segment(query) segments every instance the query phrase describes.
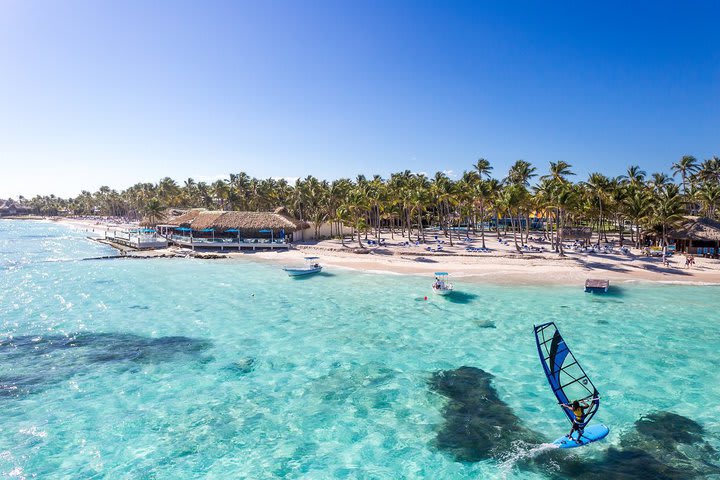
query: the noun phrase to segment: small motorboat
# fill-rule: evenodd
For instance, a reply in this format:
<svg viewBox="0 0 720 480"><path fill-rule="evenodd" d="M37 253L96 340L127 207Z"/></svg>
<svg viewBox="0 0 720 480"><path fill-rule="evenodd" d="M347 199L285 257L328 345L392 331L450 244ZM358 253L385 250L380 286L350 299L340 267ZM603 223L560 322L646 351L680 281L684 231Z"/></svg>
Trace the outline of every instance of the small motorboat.
<svg viewBox="0 0 720 480"><path fill-rule="evenodd" d="M449 295L453 290L453 284L448 281L449 275L447 272L435 272L435 281L432 285L433 293L440 295Z"/></svg>
<svg viewBox="0 0 720 480"><path fill-rule="evenodd" d="M318 263L319 257L304 257L306 264L305 266L295 267L283 267L283 269L288 275L292 277L308 275L318 273L322 271L322 266Z"/></svg>

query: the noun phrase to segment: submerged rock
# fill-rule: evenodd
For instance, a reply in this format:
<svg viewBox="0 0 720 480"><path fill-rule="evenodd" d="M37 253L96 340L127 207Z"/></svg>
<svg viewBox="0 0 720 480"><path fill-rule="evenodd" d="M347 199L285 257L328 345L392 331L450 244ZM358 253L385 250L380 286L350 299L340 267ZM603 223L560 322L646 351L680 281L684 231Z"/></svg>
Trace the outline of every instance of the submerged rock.
<svg viewBox="0 0 720 480"><path fill-rule="evenodd" d="M208 341L181 336L174 336L154 338L122 333L81 333L76 335L22 336L0 339L0 397L16 397L37 392L77 374L94 365L113 362L156 363L168 362L187 356L200 358L201 353L211 345Z"/></svg>
<svg viewBox="0 0 720 480"><path fill-rule="evenodd" d="M445 421L437 435L436 444L437 448L450 452L459 461L478 461L490 458L497 458L517 442L540 443L541 439L538 434L525 427L507 404L501 401L491 383L492 375L478 368L464 366L454 370L436 372L430 382L431 388L449 399L443 411Z"/></svg>
<svg viewBox="0 0 720 480"><path fill-rule="evenodd" d="M717 453L703 438L704 430L701 425L689 418L670 412L655 412L643 417L635 423L635 430L626 433L621 439L619 448L612 447L607 450L602 458L597 461L566 460L559 463L560 470L564 477L594 479L617 478L650 479L686 479L705 478L711 475L720 475L720 467L713 463L718 461Z"/></svg>
<svg viewBox="0 0 720 480"><path fill-rule="evenodd" d="M247 357L229 364L222 368L226 372L237 375L244 375L250 373L255 369L256 359L252 357Z"/></svg>
<svg viewBox="0 0 720 480"><path fill-rule="evenodd" d="M558 479L632 479L665 480L697 479L720 475L717 452L705 441L703 427L693 420L671 412L656 412L645 416L635 423L635 429L623 435L618 446L607 448L599 458L588 458L567 450L549 449L533 454L532 450L545 440L542 435L524 426L521 420L499 397L492 385L492 375L482 370L471 367L461 367L455 370L435 372L430 382L432 389L449 399L443 411L444 423L437 434L436 447L451 453L456 460L472 462L493 459L503 463L514 452L519 460L513 462L510 468L535 471ZM525 450L530 455L522 455Z"/></svg>

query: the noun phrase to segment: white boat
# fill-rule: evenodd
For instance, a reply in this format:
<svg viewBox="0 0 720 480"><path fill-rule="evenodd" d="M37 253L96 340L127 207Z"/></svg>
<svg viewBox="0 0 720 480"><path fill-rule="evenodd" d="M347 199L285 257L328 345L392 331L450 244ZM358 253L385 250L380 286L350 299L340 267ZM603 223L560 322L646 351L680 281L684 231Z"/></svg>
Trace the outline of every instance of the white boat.
<svg viewBox="0 0 720 480"><path fill-rule="evenodd" d="M314 274L322 271L322 267L317 261L320 257L304 257L306 264L305 266L297 267L283 267L283 269L290 277L299 276Z"/></svg>
<svg viewBox="0 0 720 480"><path fill-rule="evenodd" d="M435 272L435 281L432 286L433 293L440 295L448 295L452 292L454 287L452 283L450 283L448 279L449 275L447 272Z"/></svg>

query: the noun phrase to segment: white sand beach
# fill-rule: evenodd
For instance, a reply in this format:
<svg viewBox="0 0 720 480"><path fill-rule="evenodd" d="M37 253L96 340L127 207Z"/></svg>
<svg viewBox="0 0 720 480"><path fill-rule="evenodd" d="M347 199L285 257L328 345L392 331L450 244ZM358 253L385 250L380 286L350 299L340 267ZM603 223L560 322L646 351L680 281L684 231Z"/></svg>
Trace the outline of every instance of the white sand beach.
<svg viewBox="0 0 720 480"><path fill-rule="evenodd" d="M497 233L486 233L486 245L490 251L483 253L466 251L467 244L454 239L451 247L448 238L440 234L436 242L434 233L426 235L427 244L405 246L405 239L392 239L389 233L380 236L385 239L385 246L369 245L363 240L366 254L356 254L357 242L346 241L344 247L339 240L324 240L319 242L295 244L289 251L217 254L229 259L240 258L286 265L300 264L306 255L320 256L320 261L325 267L351 269L369 272L430 276L434 271L448 271L455 278L471 282L505 284L549 284L580 285L588 278L608 279L616 283L640 281L699 284L720 284L720 260L695 256L695 266L685 268L685 255L679 254L669 257L669 267L663 266L661 257L647 257L642 250L630 248L628 253L622 253L616 241L611 253L599 253L567 251L564 258L549 250L549 242L540 240L539 234L531 235L535 240L527 246L545 250L517 252L511 236L503 236L503 242L498 242ZM96 219L63 218L58 221L70 227L86 230L90 233L99 234L107 230L118 229L137 225L101 222ZM170 254L187 255L189 250L173 247L155 251L128 252L129 256L155 257ZM472 238L470 245L480 247L480 238ZM437 251L437 245L442 245L442 251Z"/></svg>
<svg viewBox="0 0 720 480"><path fill-rule="evenodd" d="M616 253L585 253L567 252L566 257L561 258L554 252L517 254L514 244L494 246L486 242L493 249L488 253L466 253L463 246L445 247L443 252L426 252L423 247L370 247L368 254L355 254L352 247L341 248L339 241L327 240L313 245L299 245L291 251L279 253L232 254L260 258L281 263L301 262L305 255L318 255L322 264L327 266L388 273L424 275L431 275L436 271L446 271L463 281L520 284L565 284L582 285L586 278L609 279L614 282L641 281L720 284L720 260L695 257L695 265L689 269L685 268L685 255L676 255L669 260L670 266L665 268L660 257L646 257L641 250L631 249L627 256L614 249Z"/></svg>

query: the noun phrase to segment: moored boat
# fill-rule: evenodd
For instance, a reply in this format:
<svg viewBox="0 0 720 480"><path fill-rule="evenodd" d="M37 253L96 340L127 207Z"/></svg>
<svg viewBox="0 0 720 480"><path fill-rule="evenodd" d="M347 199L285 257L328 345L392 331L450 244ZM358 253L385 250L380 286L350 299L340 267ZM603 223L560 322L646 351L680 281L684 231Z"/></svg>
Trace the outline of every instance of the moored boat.
<svg viewBox="0 0 720 480"><path fill-rule="evenodd" d="M449 275L447 272L435 272L435 281L432 286L433 293L440 295L448 295L452 292L454 288L453 284L448 281Z"/></svg>
<svg viewBox="0 0 720 480"><path fill-rule="evenodd" d="M304 259L307 265L298 267L283 267L283 269L290 277L309 275L321 272L323 267L316 261L320 259L318 257L305 257Z"/></svg>

